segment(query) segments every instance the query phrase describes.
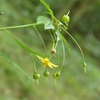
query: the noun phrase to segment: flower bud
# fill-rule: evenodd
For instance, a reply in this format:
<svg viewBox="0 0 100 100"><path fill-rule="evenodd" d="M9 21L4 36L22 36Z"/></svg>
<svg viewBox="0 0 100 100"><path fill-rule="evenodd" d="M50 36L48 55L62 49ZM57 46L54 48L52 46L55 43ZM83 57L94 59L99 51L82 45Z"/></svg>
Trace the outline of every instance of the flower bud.
<svg viewBox="0 0 100 100"><path fill-rule="evenodd" d="M60 72L57 72L56 75L57 79L60 75Z"/></svg>
<svg viewBox="0 0 100 100"><path fill-rule="evenodd" d="M55 79L59 77L60 76L60 72L55 72L53 75L53 76Z"/></svg>
<svg viewBox="0 0 100 100"><path fill-rule="evenodd" d="M56 49L51 49L51 53L53 54L56 54Z"/></svg>
<svg viewBox="0 0 100 100"><path fill-rule="evenodd" d="M46 69L43 74L46 78L47 77L50 75L50 72Z"/></svg>
<svg viewBox="0 0 100 100"><path fill-rule="evenodd" d="M56 78L56 73L54 73L53 76L53 78Z"/></svg>
<svg viewBox="0 0 100 100"><path fill-rule="evenodd" d="M36 80L40 78L40 74L35 71L34 70L33 78Z"/></svg>
<svg viewBox="0 0 100 100"><path fill-rule="evenodd" d="M61 20L62 20L63 23L68 23L70 21L70 17L68 15L64 15Z"/></svg>

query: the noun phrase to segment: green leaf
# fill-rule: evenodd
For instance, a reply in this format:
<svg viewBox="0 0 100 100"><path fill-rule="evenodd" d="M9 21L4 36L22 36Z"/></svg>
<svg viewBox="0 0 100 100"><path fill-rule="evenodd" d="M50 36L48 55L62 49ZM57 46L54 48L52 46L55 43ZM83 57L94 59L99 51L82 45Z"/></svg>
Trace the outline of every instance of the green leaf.
<svg viewBox="0 0 100 100"><path fill-rule="evenodd" d="M48 18L44 16L39 16L37 19L37 24L42 23L44 24L44 28L45 30L50 29L55 29L54 25L53 27L52 21Z"/></svg>
<svg viewBox="0 0 100 100"><path fill-rule="evenodd" d="M20 46L27 51L33 54L38 55L42 55L34 51L29 48L16 37L14 36L15 39Z"/></svg>
<svg viewBox="0 0 100 100"><path fill-rule="evenodd" d="M21 41L10 32L7 30L5 30L6 32L12 35L20 46L27 51L33 54L38 55L42 55L34 51L29 48Z"/></svg>
<svg viewBox="0 0 100 100"><path fill-rule="evenodd" d="M59 20L54 16L54 14L52 10L48 4L42 0L39 1L46 7L49 12L47 12L50 16L51 14L52 20L53 22L55 20L58 24Z"/></svg>
<svg viewBox="0 0 100 100"><path fill-rule="evenodd" d="M48 4L42 0L39 1L48 9L50 16L51 14L52 20L54 16L53 12Z"/></svg>
<svg viewBox="0 0 100 100"><path fill-rule="evenodd" d="M12 60L7 56L3 53L1 51L0 54L1 55L11 63L22 72L31 80L33 79L23 70Z"/></svg>

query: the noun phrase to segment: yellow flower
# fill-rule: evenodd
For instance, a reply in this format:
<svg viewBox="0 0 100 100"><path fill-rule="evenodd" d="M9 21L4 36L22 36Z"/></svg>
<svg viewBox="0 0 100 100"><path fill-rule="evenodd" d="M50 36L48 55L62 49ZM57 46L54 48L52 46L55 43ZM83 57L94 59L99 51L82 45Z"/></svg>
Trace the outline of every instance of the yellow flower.
<svg viewBox="0 0 100 100"><path fill-rule="evenodd" d="M58 67L58 66L50 62L48 58L43 58L37 55L37 56L41 61L44 65L44 67L45 67L49 66L50 68L57 67Z"/></svg>

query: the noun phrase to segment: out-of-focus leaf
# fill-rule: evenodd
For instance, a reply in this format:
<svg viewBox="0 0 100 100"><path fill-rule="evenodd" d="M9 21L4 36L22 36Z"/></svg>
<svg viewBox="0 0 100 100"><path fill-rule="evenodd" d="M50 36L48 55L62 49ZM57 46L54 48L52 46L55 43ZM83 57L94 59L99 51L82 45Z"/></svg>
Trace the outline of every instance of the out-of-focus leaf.
<svg viewBox="0 0 100 100"><path fill-rule="evenodd" d="M44 24L44 28L45 30L50 29L55 29L54 25L53 27L52 21L48 18L44 16L39 16L37 19L37 24L42 23Z"/></svg>
<svg viewBox="0 0 100 100"><path fill-rule="evenodd" d="M11 63L22 72L31 80L33 79L23 70L12 60L6 55L4 53L0 52L0 56L1 55Z"/></svg>

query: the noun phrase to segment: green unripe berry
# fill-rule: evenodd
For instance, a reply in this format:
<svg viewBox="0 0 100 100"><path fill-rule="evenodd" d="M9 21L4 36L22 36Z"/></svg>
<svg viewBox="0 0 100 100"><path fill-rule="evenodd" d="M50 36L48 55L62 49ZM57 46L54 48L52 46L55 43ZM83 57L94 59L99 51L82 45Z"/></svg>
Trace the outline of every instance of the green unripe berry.
<svg viewBox="0 0 100 100"><path fill-rule="evenodd" d="M56 77L59 77L60 76L60 72L57 72L56 75Z"/></svg>
<svg viewBox="0 0 100 100"><path fill-rule="evenodd" d="M63 23L68 23L70 21L70 17L68 15L64 15L61 20L62 20Z"/></svg>
<svg viewBox="0 0 100 100"><path fill-rule="evenodd" d="M33 77L35 80L39 79L40 78L40 74L36 72L34 72Z"/></svg>
<svg viewBox="0 0 100 100"><path fill-rule="evenodd" d="M47 71L44 71L43 75L47 77L48 76L50 75L50 72L46 70Z"/></svg>
<svg viewBox="0 0 100 100"><path fill-rule="evenodd" d="M56 75L56 73L54 73L53 76L53 78L57 78Z"/></svg>
<svg viewBox="0 0 100 100"><path fill-rule="evenodd" d="M53 75L53 76L55 79L59 77L60 76L60 72L55 72Z"/></svg>

